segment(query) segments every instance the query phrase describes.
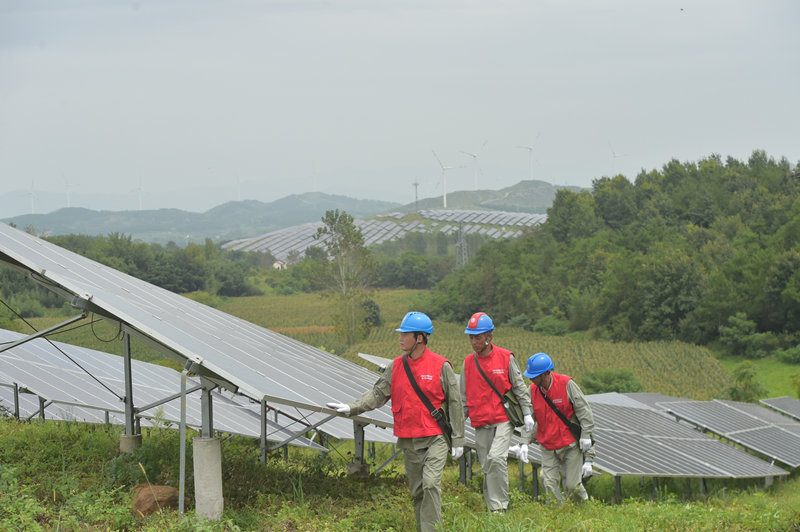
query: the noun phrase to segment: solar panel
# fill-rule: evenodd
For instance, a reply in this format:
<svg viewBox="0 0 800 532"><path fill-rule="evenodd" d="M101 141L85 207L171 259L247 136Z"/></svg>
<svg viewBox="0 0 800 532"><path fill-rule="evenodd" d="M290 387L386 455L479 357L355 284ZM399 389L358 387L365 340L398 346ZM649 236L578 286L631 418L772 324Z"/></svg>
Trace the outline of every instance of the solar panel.
<svg viewBox="0 0 800 532"><path fill-rule="evenodd" d="M756 457L719 441L645 408L634 408L592 402L597 444L597 456L595 462L597 468L618 476L690 477L711 478L754 478L789 474L787 472Z"/></svg>
<svg viewBox="0 0 800 532"><path fill-rule="evenodd" d="M764 399L760 401L762 403L780 412L797 420L800 420L800 400L789 396L783 396L783 397Z"/></svg>
<svg viewBox="0 0 800 532"><path fill-rule="evenodd" d="M682 401L689 401L692 399L688 399L670 396L662 394L645 392L637 392L631 393L622 394L636 401L658 410L664 410L660 407L660 403Z"/></svg>
<svg viewBox="0 0 800 532"><path fill-rule="evenodd" d="M739 403L716 400L712 401L686 401L661 404L669 412L686 421L723 437L742 446L793 468L800 466L800 435L779 425L770 422L767 415L762 416L756 413L752 407L758 408L771 416L773 413L756 405L746 407Z"/></svg>
<svg viewBox="0 0 800 532"><path fill-rule="evenodd" d="M316 410L329 401L352 401L375 382L376 374L341 358L155 286L71 252L4 224L0 224L0 259L31 272L65 292L79 296L81 305L123 324L124 329L135 337L158 346L166 353L182 361L190 360L201 367L204 374L223 385L259 401ZM392 415L387 407L359 415L360 420L382 426L392 426Z"/></svg>
<svg viewBox="0 0 800 532"><path fill-rule="evenodd" d="M124 373L122 357L58 342L51 344L43 339L36 339L0 353L0 382L12 391L9 404L13 404L13 384L27 392L21 396L33 394L57 405L57 410L51 405L46 408L45 417L94 423L105 423L105 411L110 414L109 423L124 424L125 407L121 398L124 394L124 383L120 377ZM157 403L180 392L180 373L172 369L132 359L131 363L136 402L143 407ZM252 408L212 391L216 416L215 427L218 431L260 438L260 407ZM180 420L180 406L177 399L137 413L146 421L161 420L178 424ZM187 395L186 410L187 425L197 428L202 424L199 390ZM275 423L268 421L268 440L279 441L291 438L294 433ZM0 342L9 343L25 337L21 334L0 329ZM325 450L304 438L296 438L291 444ZM39 405L37 400L24 407L32 414L39 410ZM187 378L187 390L196 387L200 384L196 379Z"/></svg>

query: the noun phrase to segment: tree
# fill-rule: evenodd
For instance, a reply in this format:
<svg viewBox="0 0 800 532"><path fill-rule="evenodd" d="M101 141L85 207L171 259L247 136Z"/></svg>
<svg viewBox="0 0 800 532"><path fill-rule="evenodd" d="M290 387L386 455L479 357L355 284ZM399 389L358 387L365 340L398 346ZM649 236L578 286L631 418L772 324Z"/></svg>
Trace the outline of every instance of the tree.
<svg viewBox="0 0 800 532"><path fill-rule="evenodd" d="M756 402L767 393L766 388L757 381L758 367L752 361L746 360L737 366L733 371L734 383L728 389L725 394L725 398L735 401L746 402Z"/></svg>
<svg viewBox="0 0 800 532"><path fill-rule="evenodd" d="M334 318L335 325L350 346L368 333L365 317L369 305L365 306L375 267L369 251L364 244L364 238L359 228L355 226L353 217L343 211L335 210L327 210L322 220L324 225L317 230L313 238L323 245L327 254L326 266L323 270L323 282L329 292L339 300Z"/></svg>
<svg viewBox="0 0 800 532"><path fill-rule="evenodd" d="M607 369L593 372L587 373L582 380L581 387L583 392L588 394L613 392L624 393L634 393L642 390L641 384L630 369Z"/></svg>

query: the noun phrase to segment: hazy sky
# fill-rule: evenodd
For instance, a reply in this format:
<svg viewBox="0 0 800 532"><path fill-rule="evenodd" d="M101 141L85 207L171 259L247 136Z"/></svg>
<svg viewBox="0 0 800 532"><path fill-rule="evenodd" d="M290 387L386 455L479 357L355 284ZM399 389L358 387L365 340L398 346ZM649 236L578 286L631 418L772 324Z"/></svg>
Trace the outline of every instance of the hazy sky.
<svg viewBox="0 0 800 532"><path fill-rule="evenodd" d="M406 203L414 202L414 181L420 198L442 195L442 171L432 149L446 166L462 166L446 172L448 192L475 188L473 159L461 151L478 154L478 188L498 189L532 177L560 185L591 186L592 180L614 172L633 180L640 169L658 169L669 160L694 161L714 153L746 160L754 148L796 163L800 157L800 3L796 0L491 0L350 0L337 1L153 0L0 0L0 199L0 218L72 205L97 209L178 208L200 211L237 198L272 201L293 193L315 191Z"/></svg>

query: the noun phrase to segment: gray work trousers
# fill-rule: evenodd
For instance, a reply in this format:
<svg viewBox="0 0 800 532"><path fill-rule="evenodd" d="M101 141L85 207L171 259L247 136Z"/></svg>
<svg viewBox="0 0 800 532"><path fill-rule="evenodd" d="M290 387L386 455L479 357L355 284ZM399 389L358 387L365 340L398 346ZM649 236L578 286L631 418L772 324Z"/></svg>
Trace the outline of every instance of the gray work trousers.
<svg viewBox="0 0 800 532"><path fill-rule="evenodd" d="M442 524L441 507L441 483L443 472L449 452L449 448L444 436L436 438L431 446L422 450L404 449L404 462L414 508L418 531L425 532L435 531Z"/></svg>
<svg viewBox="0 0 800 532"><path fill-rule="evenodd" d="M559 503L563 502L564 496L574 500L587 500L588 496L582 483L582 476L583 454L575 441L569 445L555 450L548 450L540 445L542 456L542 481L548 498L554 498ZM563 496L559 484L560 479L563 484L564 492Z"/></svg>
<svg viewBox="0 0 800 532"><path fill-rule="evenodd" d="M483 471L483 495L489 511L507 510L509 498L508 494L509 490L507 461L510 442L514 429L510 421L502 423L482 426L475 429L476 447L477 455Z"/></svg>

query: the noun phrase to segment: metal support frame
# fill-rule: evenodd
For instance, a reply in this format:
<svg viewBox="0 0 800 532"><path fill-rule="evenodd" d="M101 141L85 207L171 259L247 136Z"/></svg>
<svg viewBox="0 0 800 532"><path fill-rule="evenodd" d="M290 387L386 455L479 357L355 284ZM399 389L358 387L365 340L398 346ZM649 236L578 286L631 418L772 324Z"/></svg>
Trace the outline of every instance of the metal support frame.
<svg viewBox="0 0 800 532"><path fill-rule="evenodd" d="M133 400L132 368L131 357L130 335L127 332L123 332L123 357L124 379L125 395L124 399L125 411L125 434L129 436L136 435L135 428L135 412Z"/></svg>
<svg viewBox="0 0 800 532"><path fill-rule="evenodd" d="M146 405L139 407L134 408L134 412L137 414L141 414L141 413L163 404L167 403L180 398L185 401L185 396L203 388L203 385L197 385L193 387L185 390L174 394L170 396Z"/></svg>
<svg viewBox="0 0 800 532"><path fill-rule="evenodd" d="M267 420L267 416L268 408L266 400L262 400L260 403L261 408L260 419L260 461L263 465L266 461L267 449L267 429L268 425Z"/></svg>
<svg viewBox="0 0 800 532"><path fill-rule="evenodd" d="M403 452L402 449L395 449L393 443L392 446L393 449L390 458L383 463L378 467L371 472L372 475L376 475L378 473L390 463L398 456Z"/></svg>
<svg viewBox="0 0 800 532"><path fill-rule="evenodd" d="M179 506L178 510L180 515L184 514L185 472L186 438L186 394L187 374L193 364L188 361L181 373L180 382L180 417L179 430L180 436L179 440L180 444L179 469L179 497L178 502Z"/></svg>
<svg viewBox="0 0 800 532"><path fill-rule="evenodd" d="M202 421L201 434L202 438L213 438L214 434L213 427L213 404L211 392L216 386L215 384L204 377L200 377L202 386L203 384L203 389L201 397L201 417Z"/></svg>
<svg viewBox="0 0 800 532"><path fill-rule="evenodd" d="M356 463L361 464L366 463L364 459L364 452L365 448L364 441L365 441L364 430L367 424L359 421L353 420L354 436L354 459Z"/></svg>
<svg viewBox="0 0 800 532"><path fill-rule="evenodd" d="M620 476L616 476L614 477L615 487L615 494L617 503L621 503L622 501L621 478Z"/></svg>
<svg viewBox="0 0 800 532"><path fill-rule="evenodd" d="M301 437L307 431L315 429L321 425L329 421L336 416L335 415L331 415L311 425L306 426L300 431L294 434L293 436L286 439L269 448L270 451L272 451L282 447L287 448L289 442ZM366 424L362 424L362 448L363 446L363 426L366 426ZM363 455L363 447L362 449L362 457Z"/></svg>
<svg viewBox="0 0 800 532"><path fill-rule="evenodd" d="M14 383L13 387L14 407L14 417L18 422L20 418L19 393L19 387L17 383Z"/></svg>
<svg viewBox="0 0 800 532"><path fill-rule="evenodd" d="M61 323L42 330L29 335L14 342L3 345L0 349L0 353L4 352L12 348L38 338L43 337L55 331L85 318L87 314L84 312L80 315L69 319Z"/></svg>

